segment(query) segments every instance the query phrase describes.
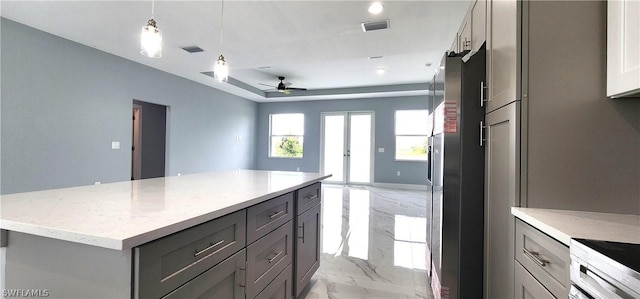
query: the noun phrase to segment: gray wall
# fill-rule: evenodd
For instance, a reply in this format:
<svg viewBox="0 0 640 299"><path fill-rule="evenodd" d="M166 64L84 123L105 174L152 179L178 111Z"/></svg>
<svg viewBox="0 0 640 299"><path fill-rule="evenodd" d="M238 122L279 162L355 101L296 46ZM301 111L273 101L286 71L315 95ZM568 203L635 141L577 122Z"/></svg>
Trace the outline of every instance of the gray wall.
<svg viewBox="0 0 640 299"><path fill-rule="evenodd" d="M2 177L0 190L1 194L91 184L98 181L103 183L129 180L131 169L131 112L133 99L169 106L168 174L172 175L238 168L253 168L257 104L248 100L75 43L3 18L1 26L1 94L1 169ZM111 141L120 141L120 150L111 150ZM235 136L241 136L240 141L235 141Z"/></svg>
<svg viewBox="0 0 640 299"><path fill-rule="evenodd" d="M528 166L526 185L523 196L527 207L581 210L633 214L640 214L640 98L608 100L605 93L606 79L606 2L531 1L529 44L529 96L524 108L529 120L523 126L528 137L528 155L522 157Z"/></svg>
<svg viewBox="0 0 640 299"><path fill-rule="evenodd" d="M375 111L375 129L374 182L379 183L410 184L426 184L426 162L395 161L394 110L411 109L428 109L428 103L427 96L414 96L412 97L398 97L367 99L339 100L266 103L260 103L258 107L258 127L256 147L256 164L258 169L273 170L284 170L295 171L299 166L301 171L318 172L320 168L321 112L350 111ZM304 157L300 159L268 158L269 132L269 115L278 113L305 113ZM385 148L385 153L378 153L377 148ZM401 172L401 176L396 175L397 170Z"/></svg>

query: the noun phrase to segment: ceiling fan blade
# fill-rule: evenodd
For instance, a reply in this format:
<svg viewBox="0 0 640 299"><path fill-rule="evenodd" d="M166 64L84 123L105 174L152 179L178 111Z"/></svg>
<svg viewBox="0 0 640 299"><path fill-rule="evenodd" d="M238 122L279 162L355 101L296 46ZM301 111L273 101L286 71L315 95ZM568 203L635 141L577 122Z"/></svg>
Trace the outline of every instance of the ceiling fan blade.
<svg viewBox="0 0 640 299"><path fill-rule="evenodd" d="M298 90L305 91L308 89L304 88L288 87L287 86L287 90Z"/></svg>
<svg viewBox="0 0 640 299"><path fill-rule="evenodd" d="M287 86L287 88L293 84L290 82L285 82L284 84L286 88Z"/></svg>
<svg viewBox="0 0 640 299"><path fill-rule="evenodd" d="M262 83L257 83L260 85L266 86L274 88L278 88L275 86Z"/></svg>

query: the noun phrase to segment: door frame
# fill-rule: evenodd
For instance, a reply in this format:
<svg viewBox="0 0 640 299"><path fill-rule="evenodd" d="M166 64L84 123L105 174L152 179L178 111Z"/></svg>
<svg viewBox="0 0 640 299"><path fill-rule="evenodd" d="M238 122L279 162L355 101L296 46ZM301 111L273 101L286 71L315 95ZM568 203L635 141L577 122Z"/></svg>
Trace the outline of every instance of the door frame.
<svg viewBox="0 0 640 299"><path fill-rule="evenodd" d="M341 111L321 112L320 152L319 167L321 173L324 173L324 161L325 157L324 153L325 137L325 115L341 115L345 116L344 135L344 145L343 152L345 155L348 149L351 141L350 130L351 124L350 115L371 115L371 134L370 138L371 142L369 182L367 183L354 183L350 181L349 176L350 172L349 165L349 159L345 156L343 159L343 181L325 181L326 183L348 185L364 185L366 186L374 184L375 166L375 111L371 110L360 110L356 111Z"/></svg>
<svg viewBox="0 0 640 299"><path fill-rule="evenodd" d="M132 161L131 180L137 180L141 178L142 171L141 167L142 151L142 118L143 106L138 104L133 104L132 109L133 114L132 117L133 126L132 129L132 151L131 158L132 156Z"/></svg>

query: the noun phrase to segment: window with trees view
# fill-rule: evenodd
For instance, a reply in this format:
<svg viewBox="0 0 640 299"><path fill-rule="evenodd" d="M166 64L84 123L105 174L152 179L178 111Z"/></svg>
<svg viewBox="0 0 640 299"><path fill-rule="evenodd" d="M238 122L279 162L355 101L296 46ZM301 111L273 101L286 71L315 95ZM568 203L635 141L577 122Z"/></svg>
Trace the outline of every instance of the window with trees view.
<svg viewBox="0 0 640 299"><path fill-rule="evenodd" d="M303 156L304 119L304 114L298 113L294 114L270 114L270 157L295 158L302 158Z"/></svg>
<svg viewBox="0 0 640 299"><path fill-rule="evenodd" d="M395 157L396 160L420 161L427 161L428 126L427 122L428 116L428 111L426 110L397 110L395 113L395 140L396 138Z"/></svg>

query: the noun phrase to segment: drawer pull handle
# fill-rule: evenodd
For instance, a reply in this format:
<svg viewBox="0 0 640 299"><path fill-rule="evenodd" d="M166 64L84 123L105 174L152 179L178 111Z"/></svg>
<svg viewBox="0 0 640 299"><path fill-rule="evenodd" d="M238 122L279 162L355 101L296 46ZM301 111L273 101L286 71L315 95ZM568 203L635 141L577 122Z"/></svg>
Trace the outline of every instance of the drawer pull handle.
<svg viewBox="0 0 640 299"><path fill-rule="evenodd" d="M210 246L206 247L206 248L199 251L196 250L194 257L196 257L205 252L223 243L224 243L224 239L214 243L210 243Z"/></svg>
<svg viewBox="0 0 640 299"><path fill-rule="evenodd" d="M534 252L530 251L525 248L523 248L523 253L535 262L542 267L544 267L551 262L548 260L541 258L538 252Z"/></svg>
<svg viewBox="0 0 640 299"><path fill-rule="evenodd" d="M314 194L306 196L306 199L310 200L314 200L314 199L318 198L318 194Z"/></svg>
<svg viewBox="0 0 640 299"><path fill-rule="evenodd" d="M276 255L271 258L268 259L269 263L271 263L284 252L282 251L280 251L280 252L276 254Z"/></svg>
<svg viewBox="0 0 640 299"><path fill-rule="evenodd" d="M273 219L283 214L284 213L286 212L284 211L280 211L276 212L270 215L269 216L270 219Z"/></svg>

